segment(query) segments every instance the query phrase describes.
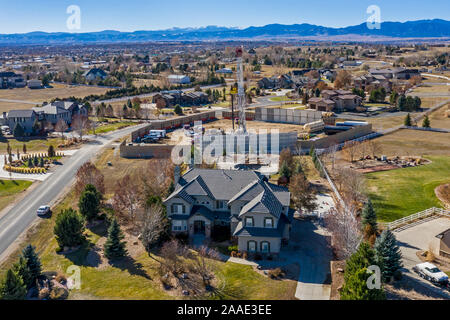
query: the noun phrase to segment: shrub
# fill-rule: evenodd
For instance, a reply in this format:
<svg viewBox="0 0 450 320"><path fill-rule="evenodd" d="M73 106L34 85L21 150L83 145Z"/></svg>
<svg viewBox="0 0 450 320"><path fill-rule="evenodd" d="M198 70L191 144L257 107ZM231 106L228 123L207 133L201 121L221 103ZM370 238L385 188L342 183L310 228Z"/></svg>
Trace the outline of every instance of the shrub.
<svg viewBox="0 0 450 320"><path fill-rule="evenodd" d="M242 257L243 259L247 260L248 259L248 255L247 252L243 252Z"/></svg>
<svg viewBox="0 0 450 320"><path fill-rule="evenodd" d="M51 291L50 294L49 298L52 300L61 300L66 299L68 295L68 291L64 288L59 286L54 286Z"/></svg>
<svg viewBox="0 0 450 320"><path fill-rule="evenodd" d="M229 252L233 252L234 250L234 252L238 251L238 246L236 245L232 245L234 246L228 246L228 250Z"/></svg>
<svg viewBox="0 0 450 320"><path fill-rule="evenodd" d="M269 277L273 279L277 279L283 277L284 275L284 273L281 268L275 268L277 269L273 269L268 272Z"/></svg>
<svg viewBox="0 0 450 320"><path fill-rule="evenodd" d="M237 253L236 251L231 251L231 257L236 257Z"/></svg>
<svg viewBox="0 0 450 320"><path fill-rule="evenodd" d="M50 290L46 287L45 287L40 290L39 291L38 298L42 300L42 299L46 299L48 298L50 294Z"/></svg>
<svg viewBox="0 0 450 320"><path fill-rule="evenodd" d="M56 281L59 283L65 283L67 280L65 275L59 272L58 273L55 278L55 282Z"/></svg>

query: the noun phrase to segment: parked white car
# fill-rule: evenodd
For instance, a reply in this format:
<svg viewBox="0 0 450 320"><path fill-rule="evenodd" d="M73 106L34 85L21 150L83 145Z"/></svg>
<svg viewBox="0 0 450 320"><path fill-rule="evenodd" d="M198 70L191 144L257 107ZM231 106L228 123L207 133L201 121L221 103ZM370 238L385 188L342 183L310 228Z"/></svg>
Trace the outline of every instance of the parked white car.
<svg viewBox="0 0 450 320"><path fill-rule="evenodd" d="M37 211L37 215L39 216L43 216L47 215L50 211L50 206L46 205L44 206L40 206Z"/></svg>
<svg viewBox="0 0 450 320"><path fill-rule="evenodd" d="M433 264L428 262L416 265L413 269L416 272L423 278L434 283L444 284L448 282L449 279L447 275L439 269Z"/></svg>

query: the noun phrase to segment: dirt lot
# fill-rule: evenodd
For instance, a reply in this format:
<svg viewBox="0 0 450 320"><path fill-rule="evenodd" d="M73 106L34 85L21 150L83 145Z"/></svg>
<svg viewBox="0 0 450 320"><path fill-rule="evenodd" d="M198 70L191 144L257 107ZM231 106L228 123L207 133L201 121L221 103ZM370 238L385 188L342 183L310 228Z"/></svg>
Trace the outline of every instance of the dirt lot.
<svg viewBox="0 0 450 320"><path fill-rule="evenodd" d="M433 112L429 118L430 118L431 126L435 128L450 128L450 117L447 116L446 112L450 113L450 103L446 106L442 108L441 108L435 112Z"/></svg>
<svg viewBox="0 0 450 320"><path fill-rule="evenodd" d="M281 132L290 132L292 131L303 132L303 126L300 125L288 124L273 123L258 121L247 121L247 129L252 130L267 129L265 130L277 129ZM207 129L232 129L232 124L231 120L221 120L206 124L203 125Z"/></svg>

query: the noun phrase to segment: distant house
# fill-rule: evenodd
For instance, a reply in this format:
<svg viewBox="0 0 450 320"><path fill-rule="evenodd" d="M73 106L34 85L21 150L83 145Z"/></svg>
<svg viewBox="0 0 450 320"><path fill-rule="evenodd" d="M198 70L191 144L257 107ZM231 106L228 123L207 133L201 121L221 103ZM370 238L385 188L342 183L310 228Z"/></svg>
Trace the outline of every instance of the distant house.
<svg viewBox="0 0 450 320"><path fill-rule="evenodd" d="M282 88L284 89L288 89L292 88L294 83L292 79L289 75L285 74L286 75L274 76L270 78L264 78L260 80L259 80L257 84L260 89L278 89Z"/></svg>
<svg viewBox="0 0 450 320"><path fill-rule="evenodd" d="M6 118L6 123L9 127L12 133L17 124L18 124L23 128L25 133L29 135L33 133L33 129L35 124L38 120L38 116L34 110L12 110L8 112Z"/></svg>
<svg viewBox="0 0 450 320"><path fill-rule="evenodd" d="M89 81L93 81L99 79L104 80L107 76L106 72L103 70L98 68L94 68L87 71L84 73L84 77Z"/></svg>
<svg viewBox="0 0 450 320"><path fill-rule="evenodd" d="M181 75L170 75L169 74L168 79L171 84L189 84L190 82L190 78L189 76Z"/></svg>
<svg viewBox="0 0 450 320"><path fill-rule="evenodd" d="M194 91L196 92L189 92L182 95L182 104L185 105L189 106L206 104L209 102L209 98L207 94L203 92L199 91Z"/></svg>
<svg viewBox="0 0 450 320"><path fill-rule="evenodd" d="M450 229L447 230L441 233L436 236L440 241L439 246L439 255L445 258L450 258Z"/></svg>
<svg viewBox="0 0 450 320"><path fill-rule="evenodd" d="M276 86L276 79L272 78L269 78L265 77L257 82L258 87L261 89L274 89Z"/></svg>
<svg viewBox="0 0 450 320"><path fill-rule="evenodd" d="M290 208L290 193L287 188L281 187L270 183L258 173L253 171L218 170L200 169L194 168L190 170L181 177L175 177L175 190L164 202L171 225L172 233L177 234L185 234L192 238L198 235L209 239L219 232L227 232L233 237L237 238L239 251L244 252L266 254L279 254L283 241L289 240L292 215Z"/></svg>
<svg viewBox="0 0 450 320"><path fill-rule="evenodd" d="M324 111L328 112L335 111L354 110L358 107L362 105L362 98L359 96L353 94L349 91L345 90L323 90L321 93L322 98L310 98L308 102L309 108L314 109L318 111Z"/></svg>
<svg viewBox="0 0 450 320"><path fill-rule="evenodd" d="M228 68L224 68L217 70L216 73L221 74L233 74L233 73L232 69Z"/></svg>
<svg viewBox="0 0 450 320"><path fill-rule="evenodd" d="M387 79L408 80L413 77L416 76L420 76L420 72L416 69L408 69L400 67L398 68L374 69L370 69L369 72L372 76L378 75L382 75L383 76Z"/></svg>
<svg viewBox="0 0 450 320"><path fill-rule="evenodd" d="M71 118L72 118L76 115L88 116L88 111L89 111L87 107L84 105L76 103L78 102L68 101L56 101L51 104L62 108L63 108L70 112Z"/></svg>
<svg viewBox="0 0 450 320"><path fill-rule="evenodd" d="M42 84L41 80L33 79L34 80L29 80L27 83L28 88L33 89L41 89L43 87Z"/></svg>
<svg viewBox="0 0 450 320"><path fill-rule="evenodd" d="M26 86L27 84L26 80L24 79L22 75L14 73L15 72L0 72L0 89L13 88L22 88Z"/></svg>

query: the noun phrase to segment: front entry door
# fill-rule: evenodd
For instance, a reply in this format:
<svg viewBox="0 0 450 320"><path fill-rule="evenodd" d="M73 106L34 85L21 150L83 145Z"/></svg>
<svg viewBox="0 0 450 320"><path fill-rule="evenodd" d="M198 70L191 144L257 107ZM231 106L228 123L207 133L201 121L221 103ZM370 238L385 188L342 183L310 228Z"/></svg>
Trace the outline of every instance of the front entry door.
<svg viewBox="0 0 450 320"><path fill-rule="evenodd" d="M196 221L194 221L194 234L200 234L205 235L205 222L200 220Z"/></svg>

